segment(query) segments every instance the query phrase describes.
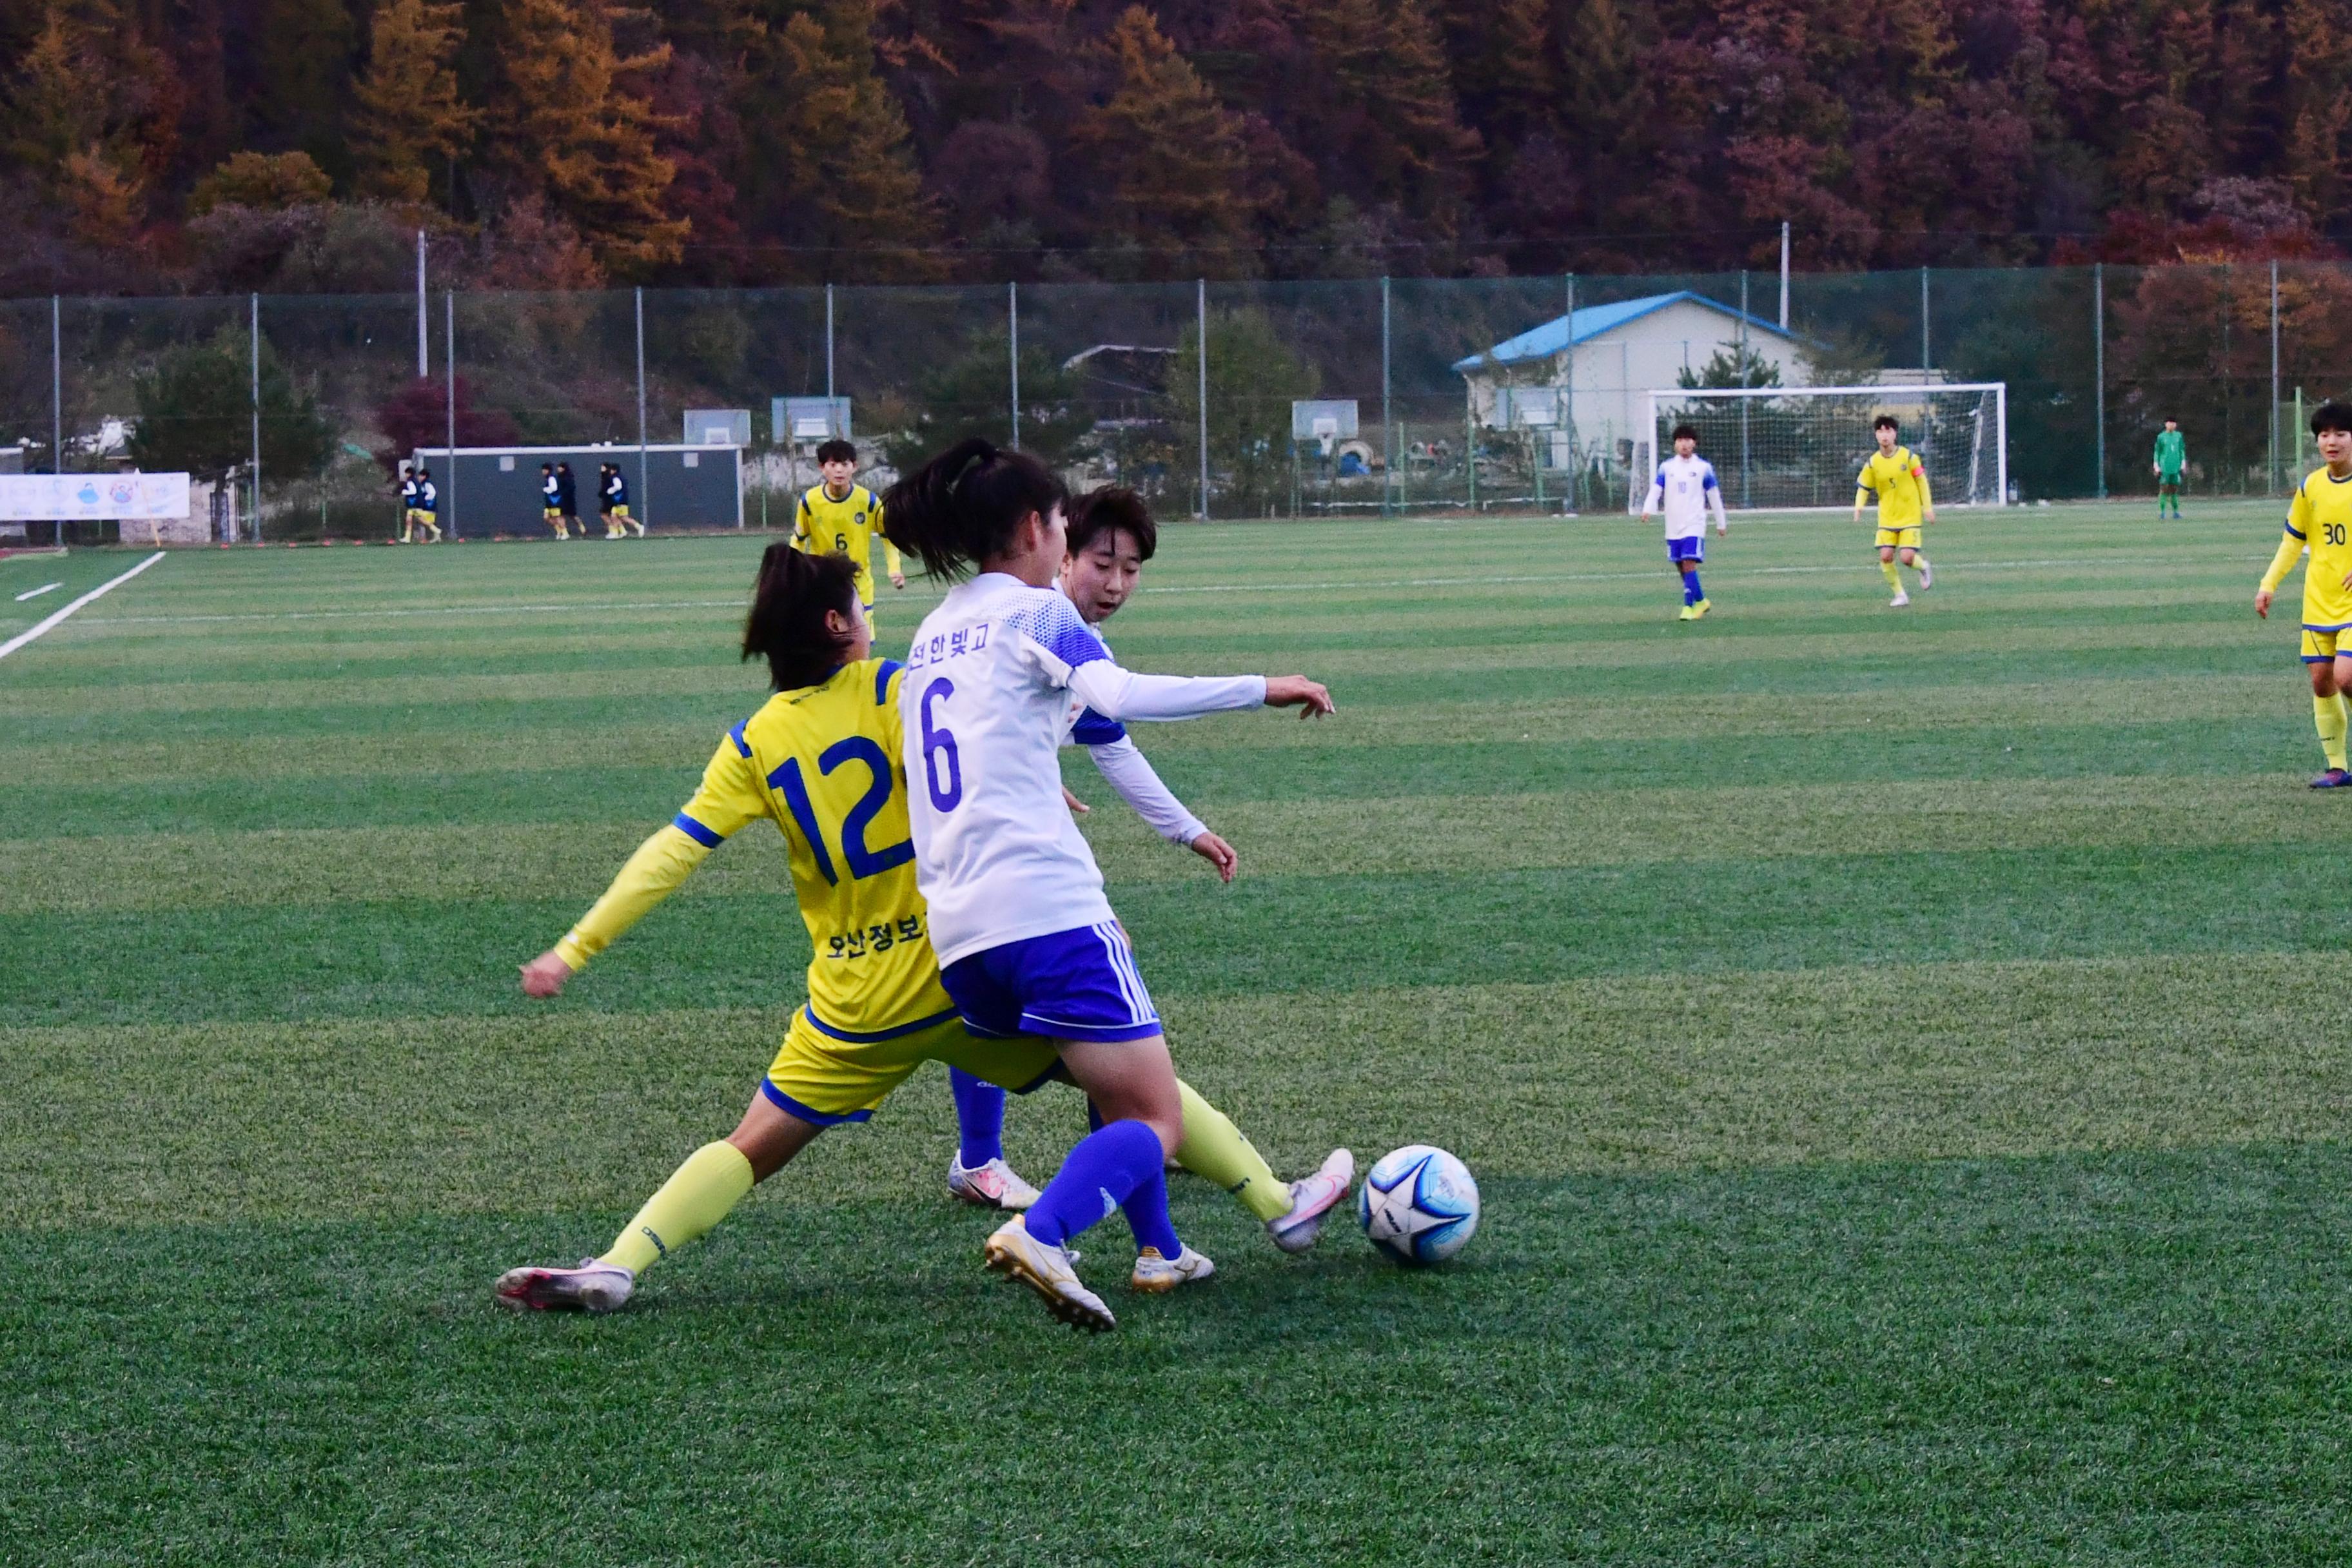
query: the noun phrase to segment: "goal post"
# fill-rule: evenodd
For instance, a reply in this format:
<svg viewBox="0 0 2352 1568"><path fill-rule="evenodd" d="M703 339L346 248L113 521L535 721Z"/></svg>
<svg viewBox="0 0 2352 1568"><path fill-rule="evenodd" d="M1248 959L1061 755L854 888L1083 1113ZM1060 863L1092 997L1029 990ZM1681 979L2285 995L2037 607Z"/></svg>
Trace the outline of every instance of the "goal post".
<svg viewBox="0 0 2352 1568"><path fill-rule="evenodd" d="M1671 430L1686 424L1698 433L1698 453L1713 464L1728 508L1758 510L1849 510L1858 470L1875 447L1873 423L1884 414L1899 421L1898 439L1922 458L1937 506L2000 506L2008 499L2006 383L1812 387L1656 389L1647 392L1647 437L1636 436L1628 510L1640 512L1661 456L1671 455Z"/></svg>

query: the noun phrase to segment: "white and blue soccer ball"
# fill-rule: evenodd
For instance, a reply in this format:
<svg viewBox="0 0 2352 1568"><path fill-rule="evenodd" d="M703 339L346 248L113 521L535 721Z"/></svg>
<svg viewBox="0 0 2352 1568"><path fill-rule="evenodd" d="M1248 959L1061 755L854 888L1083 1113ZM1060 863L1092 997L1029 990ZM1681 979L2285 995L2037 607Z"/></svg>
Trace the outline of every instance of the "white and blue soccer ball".
<svg viewBox="0 0 2352 1568"><path fill-rule="evenodd" d="M1360 1188L1359 1218L1372 1246L1400 1264L1418 1267L1444 1262L1461 1251L1476 1229L1481 1207L1477 1187L1467 1167L1449 1152L1429 1145L1414 1144L1393 1151L1372 1165Z"/></svg>

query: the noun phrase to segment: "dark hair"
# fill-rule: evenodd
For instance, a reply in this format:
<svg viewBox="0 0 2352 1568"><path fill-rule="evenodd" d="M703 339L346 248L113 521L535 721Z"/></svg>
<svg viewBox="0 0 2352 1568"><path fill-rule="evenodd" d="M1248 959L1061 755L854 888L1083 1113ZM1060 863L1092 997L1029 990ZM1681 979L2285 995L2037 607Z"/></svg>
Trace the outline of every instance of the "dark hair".
<svg viewBox="0 0 2352 1568"><path fill-rule="evenodd" d="M1006 552L1022 521L1031 513L1046 514L1067 500L1064 484L1039 459L1019 451L1001 449L982 438L966 438L894 483L883 497L885 537L895 546L920 557L929 574L952 582L969 576L980 563Z"/></svg>
<svg viewBox="0 0 2352 1568"><path fill-rule="evenodd" d="M2168 425L2178 423L2177 416L2168 415L2162 418L2161 423Z"/></svg>
<svg viewBox="0 0 2352 1568"><path fill-rule="evenodd" d="M2326 431L2352 432L2352 408L2333 400L2321 404L2313 413L2310 418L2310 429L2315 436Z"/></svg>
<svg viewBox="0 0 2352 1568"><path fill-rule="evenodd" d="M847 639L826 626L824 616L829 609L853 620L857 591L855 568L848 557L840 554L811 555L782 541L769 545L762 556L741 642L741 659L766 658L774 689L788 690L819 684L845 660Z"/></svg>
<svg viewBox="0 0 2352 1568"><path fill-rule="evenodd" d="M544 462L540 466L541 472L553 473L553 465Z"/></svg>
<svg viewBox="0 0 2352 1568"><path fill-rule="evenodd" d="M1689 438L1696 444L1698 438L1698 435L1695 427L1688 424L1681 424L1675 427L1670 436L1670 442Z"/></svg>
<svg viewBox="0 0 2352 1568"><path fill-rule="evenodd" d="M1073 556L1087 549L1103 534L1121 530L1134 538L1141 560L1150 561L1156 552L1157 528L1147 503L1138 492L1123 486L1103 486L1076 498L1066 508L1066 550Z"/></svg>
<svg viewBox="0 0 2352 1568"><path fill-rule="evenodd" d="M1899 430L1899 422L1894 416L1887 414L1881 414L1873 421L1873 429L1887 428Z"/></svg>
<svg viewBox="0 0 2352 1568"><path fill-rule="evenodd" d="M835 461L844 461L855 464L857 460L857 451L853 442L840 437L833 437L820 444L816 449L815 459L820 465Z"/></svg>

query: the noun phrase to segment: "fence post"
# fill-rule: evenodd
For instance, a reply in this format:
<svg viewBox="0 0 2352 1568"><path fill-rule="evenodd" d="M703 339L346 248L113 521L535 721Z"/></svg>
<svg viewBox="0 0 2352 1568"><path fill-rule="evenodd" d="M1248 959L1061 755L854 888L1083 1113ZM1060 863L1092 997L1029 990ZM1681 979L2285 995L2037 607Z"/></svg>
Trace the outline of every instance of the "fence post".
<svg viewBox="0 0 2352 1568"><path fill-rule="evenodd" d="M2270 268L2271 388L2269 402L2269 487L2273 494L2282 489L2280 468L2280 445L2277 419L2281 395L2280 302L2278 262L2273 258Z"/></svg>
<svg viewBox="0 0 2352 1568"><path fill-rule="evenodd" d="M1575 275L1572 271L1565 274L1566 342L1564 370L1566 407L1555 413L1568 432L1570 463L1580 469L1580 448L1574 412L1575 372ZM1580 504L1576 494L1578 475L1572 472L1569 482L1570 510L1573 510Z"/></svg>
<svg viewBox="0 0 2352 1568"><path fill-rule="evenodd" d="M1739 360L1741 390L1748 387L1748 327L1750 306L1750 278L1748 268L1742 268L1740 274L1740 321L1737 353ZM1750 444L1749 399L1739 399L1741 427L1741 507L1746 510L1751 503L1749 471L1751 459ZM1653 418L1651 424L1654 432L1656 420Z"/></svg>
<svg viewBox="0 0 2352 1568"><path fill-rule="evenodd" d="M52 474L63 474L61 366L61 307L59 296L52 294L52 380L53 415Z"/></svg>
<svg viewBox="0 0 2352 1568"><path fill-rule="evenodd" d="M2094 310L2095 458L2096 467L2095 494L2103 500L2107 497L2106 461L2105 391L2104 363L2104 263L2094 263Z"/></svg>
<svg viewBox="0 0 2352 1568"><path fill-rule="evenodd" d="M835 396L835 285L829 281L825 286L825 395L829 401ZM828 420L832 416L832 411L828 408Z"/></svg>
<svg viewBox="0 0 2352 1568"><path fill-rule="evenodd" d="M1922 383L1926 382L1926 374L1932 366L1930 322L1930 269L1924 266L1920 268L1920 335Z"/></svg>
<svg viewBox="0 0 2352 1568"><path fill-rule="evenodd" d="M1205 279L1196 279L1196 330L1197 394L1199 400L1199 500L1198 517L1205 521L1209 515L1209 480L1207 347L1206 331Z"/></svg>
<svg viewBox="0 0 2352 1568"><path fill-rule="evenodd" d="M1018 363L1019 332L1017 297L1017 282L1008 281L1008 307L1012 446L1018 449L1021 440L1019 369Z"/></svg>
<svg viewBox="0 0 2352 1568"><path fill-rule="evenodd" d="M426 238L425 229L416 230L417 376L421 382L429 375L429 352L428 309L426 287Z"/></svg>
<svg viewBox="0 0 2352 1568"><path fill-rule="evenodd" d="M258 291L249 294L251 434L252 472L253 540L257 544L262 542L261 507L261 485L262 479L258 353L260 343L258 325Z"/></svg>
<svg viewBox="0 0 2352 1568"><path fill-rule="evenodd" d="M453 542L459 537L457 511L457 473L456 435L456 363L454 328L454 293L453 289L445 292L445 359L446 476L449 500L448 533Z"/></svg>
<svg viewBox="0 0 2352 1568"><path fill-rule="evenodd" d="M645 341L643 313L643 289L641 286L634 290L638 437L638 453L640 460L639 510L638 521L642 526L650 527L650 473L646 449L647 445Z"/></svg>
<svg viewBox="0 0 2352 1568"><path fill-rule="evenodd" d="M1790 247L1791 234L1790 222L1785 220L1780 224L1779 327L1784 333L1789 330L1790 298Z"/></svg>
<svg viewBox="0 0 2352 1568"><path fill-rule="evenodd" d="M1390 278L1384 274L1381 280L1381 411L1383 470L1382 515L1392 514L1396 465L1398 458L1391 406L1391 293Z"/></svg>

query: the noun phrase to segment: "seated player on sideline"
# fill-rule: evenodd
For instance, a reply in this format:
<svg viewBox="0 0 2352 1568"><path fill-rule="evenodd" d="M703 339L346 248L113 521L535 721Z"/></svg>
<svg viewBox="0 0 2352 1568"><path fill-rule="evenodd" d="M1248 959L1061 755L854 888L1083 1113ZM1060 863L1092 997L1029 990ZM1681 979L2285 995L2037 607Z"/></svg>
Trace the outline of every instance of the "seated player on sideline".
<svg viewBox="0 0 2352 1568"><path fill-rule="evenodd" d="M1104 1123L1076 1144L1034 1205L995 1230L984 1249L988 1267L1034 1289L1059 1320L1097 1331L1116 1326L1108 1308L1076 1278L1066 1242L1118 1206L1144 1258L1172 1259L1179 1280L1207 1277L1209 1261L1181 1243L1169 1215L1164 1164L1171 1152L1188 1164L1181 1096L1161 1026L1128 938L1103 894L1101 875L1065 802L1057 758L1076 701L1108 720L1174 720L1253 706L1302 707L1310 717L1332 711L1328 691L1305 677L1196 679L1139 676L1119 668L1055 584L1066 556L1061 482L1034 458L969 438L900 479L885 499L892 539L953 586L917 631L899 692L916 862L948 993L975 1036L1050 1043ZM1342 1180L1318 1195L1326 1208L1347 1190Z"/></svg>
<svg viewBox="0 0 2352 1568"><path fill-rule="evenodd" d="M1136 590L1142 566L1156 552L1156 524L1144 500L1131 489L1107 485L1073 501L1066 528L1066 556L1057 585L1097 634ZM1100 773L1139 817L1171 842L1198 853L1229 884L1236 871L1237 856L1230 844L1211 831L1171 794L1122 726L1073 703L1071 742L1085 747ZM1038 1194L1006 1165L1001 1149L1005 1092L960 1069L950 1068L961 1144L950 1163L948 1184L951 1196L973 1205L1013 1210L1029 1207ZM1273 1226L1295 1205L1289 1190L1245 1179L1234 1193L1252 1213ZM1066 792L1066 801L1076 813L1090 809ZM1297 1250L1278 1229L1276 1245ZM1331 1179L1325 1171L1308 1181Z"/></svg>
<svg viewBox="0 0 2352 1568"><path fill-rule="evenodd" d="M2316 727L2326 764L2310 783L2313 789L2331 789L2352 784L2347 759L2347 690L2352 690L2352 642L2344 636L2352 626L2352 408L2330 401L2314 412L2309 424L2326 465L2305 476L2294 494L2279 547L2261 580L2254 602L2258 616L2266 618L2275 593L2307 546L2310 557L2305 573L2303 607L2302 658L2309 674Z"/></svg>
<svg viewBox="0 0 2352 1568"><path fill-rule="evenodd" d="M1700 585L1698 569L1704 561L1704 539L1707 512L1712 510L1719 536L1727 536L1727 519L1717 478L1710 463L1696 455L1697 432L1686 424L1676 426L1671 436L1675 455L1659 465L1641 517L1644 520L1662 510L1669 559L1683 577L1684 607L1678 618L1685 622L1701 618L1712 608Z"/></svg>
<svg viewBox="0 0 2352 1568"><path fill-rule="evenodd" d="M1921 550L1923 523L1936 521L1931 491L1924 466L1911 450L1897 444L1899 424L1893 416L1881 414L1873 423L1878 449L1864 465L1858 477L1853 516L1858 524L1866 503L1874 495L1878 507L1876 544L1884 575L1894 592L1890 607L1904 607L1910 603L1895 563L1899 551L1902 564L1916 566L1922 592L1932 587L1932 567Z"/></svg>
<svg viewBox="0 0 2352 1568"><path fill-rule="evenodd" d="M856 450L853 442L836 437L821 444L815 453L823 480L803 494L796 510L793 543L799 549L814 553L835 552L847 556L856 569L861 605L869 623L874 620L875 600L871 565L872 543L881 525L881 504L867 488L856 482ZM884 537L885 565L894 590L902 590L906 584L899 551Z"/></svg>
<svg viewBox="0 0 2352 1568"><path fill-rule="evenodd" d="M803 555L779 542L765 552L743 640L744 658L765 657L777 694L723 739L688 808L640 846L604 896L558 945L522 969L524 991L546 998L677 888L722 838L764 816L785 836L793 889L813 945L805 1001L733 1134L695 1151L602 1254L571 1268L509 1269L496 1284L497 1299L512 1307L609 1311L625 1303L644 1268L713 1227L755 1184L776 1172L828 1125L863 1121L920 1062L938 1058L1018 1091L1061 1074L1050 1042L979 1038L964 1026L940 982L908 837L895 662L874 658L846 561ZM1223 1114L1181 1084L1184 1155L1192 1167L1230 1185L1247 1174L1272 1177ZM1139 1258L1131 1281L1139 1291L1167 1290L1181 1281L1173 1250ZM1289 1222L1312 1228L1335 1200L1305 1182L1301 1208L1321 1197L1321 1206Z"/></svg>

